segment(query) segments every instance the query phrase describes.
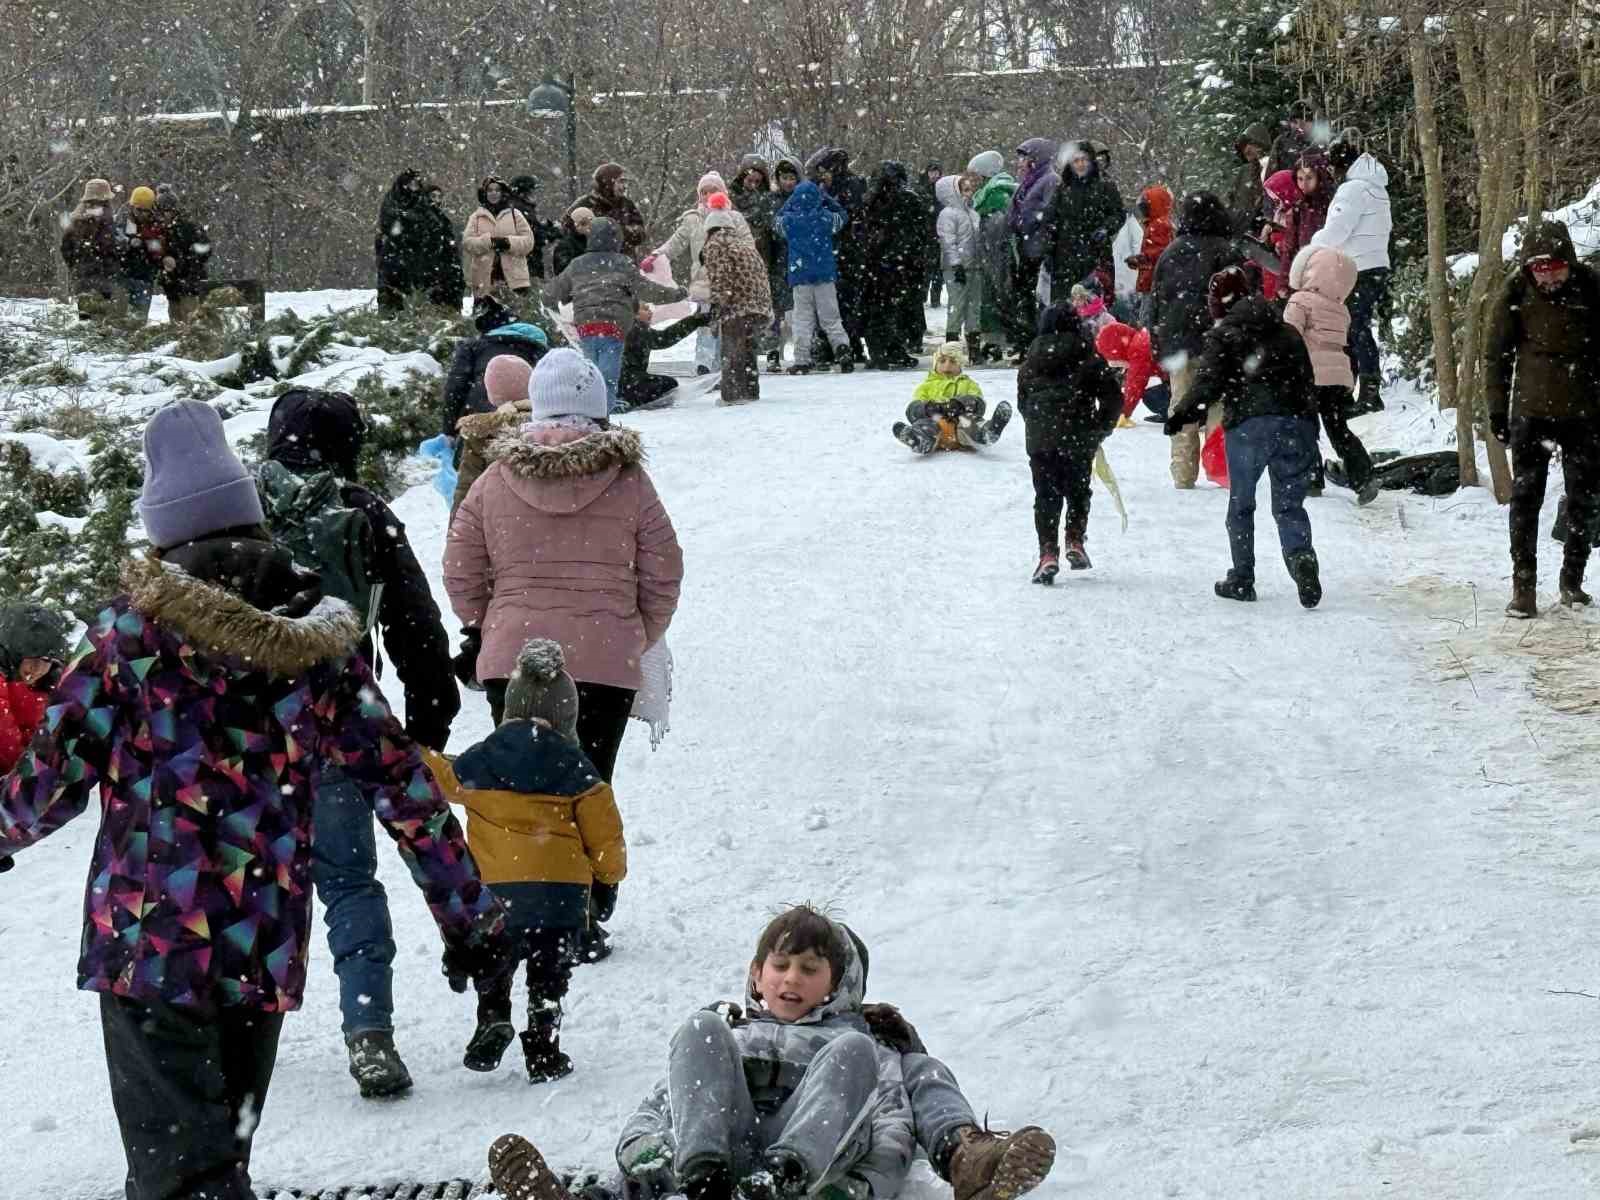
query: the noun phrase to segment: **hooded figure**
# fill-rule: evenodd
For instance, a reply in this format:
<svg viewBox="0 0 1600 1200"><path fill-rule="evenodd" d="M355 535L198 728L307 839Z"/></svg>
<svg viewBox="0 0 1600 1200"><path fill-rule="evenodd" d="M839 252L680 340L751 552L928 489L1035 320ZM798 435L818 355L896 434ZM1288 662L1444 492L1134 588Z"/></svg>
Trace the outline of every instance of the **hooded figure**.
<svg viewBox="0 0 1600 1200"><path fill-rule="evenodd" d="M774 189L769 169L764 159L755 154L748 154L741 159L736 176L728 191L735 208L745 218L759 254L766 265L775 313L781 314L793 306L786 282L786 252L777 214L787 198ZM798 170L792 161L784 160L797 178Z"/></svg>
<svg viewBox="0 0 1600 1200"><path fill-rule="evenodd" d="M808 158L805 165L807 177L815 182L846 211L845 222L835 235L835 255L837 267L836 292L840 316L854 355L860 357L867 316L867 289L870 283L871 271L864 246L863 211L868 190L866 181L850 170L850 154L845 148L825 147Z"/></svg>
<svg viewBox="0 0 1600 1200"><path fill-rule="evenodd" d="M1036 266L1049 254L1053 233L1048 224L1052 202L1061 180L1054 163L1059 143L1050 138L1031 138L1019 145L1016 152L1019 157L1028 160L1028 164L1008 210L1007 219L1008 227L1017 244L1017 254L1023 260Z"/></svg>
<svg viewBox="0 0 1600 1200"><path fill-rule="evenodd" d="M1137 274L1135 290L1142 295L1148 295L1152 288L1155 264L1176 235L1170 218L1174 199L1171 192L1164 186L1158 184L1145 188L1140 201L1144 217L1143 236L1136 264Z"/></svg>
<svg viewBox="0 0 1600 1200"><path fill-rule="evenodd" d="M572 303L574 325L603 325L616 328L618 338L624 338L635 319L639 302L666 303L684 299L689 295L684 288L662 286L642 275L633 259L623 253L621 232L611 220L597 216L592 222L585 253L574 259L547 289L546 296L553 304Z"/></svg>
<svg viewBox="0 0 1600 1200"><path fill-rule="evenodd" d="M1294 171L1296 194L1283 235L1281 258L1284 265L1285 283L1289 266L1301 248L1311 244L1313 236L1323 227L1333 198L1335 187L1332 170L1325 153L1315 150L1304 153ZM1307 193L1301 183L1301 176L1309 171L1315 178L1315 188Z"/></svg>
<svg viewBox="0 0 1600 1200"><path fill-rule="evenodd" d="M1271 148L1271 136L1264 125L1257 123L1248 127L1235 142L1235 151L1239 162L1229 194L1229 205L1235 237L1258 232L1263 222L1264 215L1263 161Z"/></svg>
<svg viewBox="0 0 1600 1200"><path fill-rule="evenodd" d="M1538 514L1543 501L1553 448L1560 447L1566 487L1567 523L1559 592L1564 605L1587 605L1591 600L1582 585L1590 550L1600 527L1600 306L1600 272L1578 260L1569 231L1562 222L1545 219L1525 234L1516 269L1505 281L1490 312L1484 364L1486 396L1492 435L1510 447L1513 473L1510 521L1513 594L1508 616L1536 616Z"/></svg>
<svg viewBox="0 0 1600 1200"><path fill-rule="evenodd" d="M552 222L539 220L537 209L537 196L538 180L534 175L522 174L512 177L509 186L512 203L523 216L533 232L535 241L534 249L528 257L528 269L532 278L544 279L544 248L559 237L559 228Z"/></svg>
<svg viewBox="0 0 1600 1200"><path fill-rule="evenodd" d="M79 295L80 316L88 317L103 309L122 286L122 250L111 208L112 190L108 180L90 179L85 184L81 199L68 216L60 244L60 252L71 276L73 289Z"/></svg>
<svg viewBox="0 0 1600 1200"><path fill-rule="evenodd" d="M874 368L915 366L925 330L923 303L925 294L926 260L931 236L921 200L909 185L907 170L899 161L887 160L881 166L860 218L861 249L868 269L866 337Z"/></svg>
<svg viewBox="0 0 1600 1200"><path fill-rule="evenodd" d="M498 177L490 175L481 181L477 194L480 206L468 219L462 238L462 245L468 259L467 282L475 299L488 296L501 286L519 294L526 292L531 284L527 260L534 248L534 233L527 220L513 204L509 186Z"/></svg>
<svg viewBox="0 0 1600 1200"><path fill-rule="evenodd" d="M635 260L642 256L647 231L644 219L636 203L625 194L626 174L623 167L614 163L605 163L594 171L592 191L579 199L569 208L563 222L564 229L572 229L572 213L579 208L588 208L595 217L606 218L618 227L623 252Z"/></svg>
<svg viewBox="0 0 1600 1200"><path fill-rule="evenodd" d="M967 168L984 179L973 199L973 208L979 219L979 259L983 277L982 332L989 340L1004 339L1015 323L1012 300L1012 258L1007 213L1018 186L1016 181L1004 168L1004 160L999 151L989 150L974 156ZM996 349L990 357L998 357L1000 352Z"/></svg>
<svg viewBox="0 0 1600 1200"><path fill-rule="evenodd" d="M1089 142L1066 142L1057 156L1058 184L1044 222L1049 238L1046 264L1052 275L1052 296L1063 295L1076 283L1102 267L1108 276L1113 275L1112 243L1125 218L1117 193L1103 179Z"/></svg>

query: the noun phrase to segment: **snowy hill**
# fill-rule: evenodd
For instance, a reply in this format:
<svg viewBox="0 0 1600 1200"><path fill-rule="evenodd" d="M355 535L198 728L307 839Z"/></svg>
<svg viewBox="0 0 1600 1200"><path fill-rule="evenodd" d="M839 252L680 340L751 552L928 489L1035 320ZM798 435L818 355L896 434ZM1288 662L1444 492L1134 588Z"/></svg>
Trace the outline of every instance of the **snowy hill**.
<svg viewBox="0 0 1600 1200"><path fill-rule="evenodd" d="M347 1075L326 945L315 944L306 1008L286 1020L277 1073L256 1142L257 1181L302 1187L481 1175L488 1142L513 1129L537 1142L557 1166L605 1165L622 1119L663 1070L669 1033L695 1007L736 995L759 928L778 907L803 898L835 906L872 947L869 997L898 1003L996 1127L1043 1123L1062 1145L1045 1197L1581 1197L1600 1187L1600 1143L1568 1137L1599 1112L1592 994L1600 964L1585 930L1600 891L1600 834L1594 813L1599 616L1556 611L1533 624L1506 623L1505 515L1481 489L1434 501L1388 492L1364 510L1336 489L1309 504L1328 597L1305 613L1279 564L1265 496L1258 518L1259 604L1226 604L1210 594L1227 563L1223 492L1170 488L1166 440L1152 424L1114 435L1107 448L1131 513L1127 533L1100 491L1089 531L1094 570L1034 588L1031 493L1019 422L990 453L915 459L888 435L919 375L867 374L763 379L759 404L722 410L703 396L668 411L630 416L686 552L685 595L669 638L679 664L671 734L657 753L635 725L616 769L633 871L620 893L613 960L576 972L563 1042L578 1070L560 1083L530 1089L513 1063L484 1077L460 1068L473 1005L446 988L431 920L396 854L379 851L398 935L396 1038L418 1084L400 1103L362 1102ZM83 880L95 823L88 816L24 856L1 881L0 1104L10 1129L0 1194L86 1200L119 1194L122 1171L93 998L73 991ZM1438 445L1436 415L1397 396L1389 413L1355 422L1370 447ZM431 487L417 485L395 504L426 567L440 562L446 509ZM458 751L490 729L482 696L468 694L451 746ZM269 397L245 392L233 436L260 429ZM979 373L990 403L1016 397L1013 371ZM919 1165L912 1200L950 1194ZM1553 605L1556 546L1545 541L1543 600Z"/></svg>

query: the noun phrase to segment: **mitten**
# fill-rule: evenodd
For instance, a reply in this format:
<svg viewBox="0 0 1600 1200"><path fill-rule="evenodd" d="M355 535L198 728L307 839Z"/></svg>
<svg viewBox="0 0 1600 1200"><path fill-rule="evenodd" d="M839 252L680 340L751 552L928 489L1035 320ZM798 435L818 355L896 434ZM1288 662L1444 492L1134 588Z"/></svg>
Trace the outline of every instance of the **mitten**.
<svg viewBox="0 0 1600 1200"><path fill-rule="evenodd" d="M606 884L596 880L591 886L591 906L596 922L603 923L610 920L614 912L618 894L618 885Z"/></svg>
<svg viewBox="0 0 1600 1200"><path fill-rule="evenodd" d="M12 869L14 865L14 861L12 857L8 856L0 856L0 874Z"/></svg>
<svg viewBox="0 0 1600 1200"><path fill-rule="evenodd" d="M861 1011L875 1039L901 1054L914 1053L927 1054L926 1048L915 1029L897 1008L890 1004L864 1004Z"/></svg>
<svg viewBox="0 0 1600 1200"><path fill-rule="evenodd" d="M478 681L476 675L476 665L481 649L481 630L471 627L467 627L462 630L462 639L460 651L452 659L454 673L463 686L471 690L482 691L482 686Z"/></svg>
<svg viewBox="0 0 1600 1200"><path fill-rule="evenodd" d="M481 918L472 932L465 937L447 944L442 957L442 969L453 992L464 993L470 983L476 985L480 990L513 971L518 963L518 941L506 928L503 908L498 908Z"/></svg>
<svg viewBox="0 0 1600 1200"><path fill-rule="evenodd" d="M652 271L656 260L656 254L651 254L644 257L639 264L640 271L647 274Z"/></svg>
<svg viewBox="0 0 1600 1200"><path fill-rule="evenodd" d="M1189 418L1182 416L1168 416L1163 423L1163 432L1169 437L1178 435L1188 422Z"/></svg>

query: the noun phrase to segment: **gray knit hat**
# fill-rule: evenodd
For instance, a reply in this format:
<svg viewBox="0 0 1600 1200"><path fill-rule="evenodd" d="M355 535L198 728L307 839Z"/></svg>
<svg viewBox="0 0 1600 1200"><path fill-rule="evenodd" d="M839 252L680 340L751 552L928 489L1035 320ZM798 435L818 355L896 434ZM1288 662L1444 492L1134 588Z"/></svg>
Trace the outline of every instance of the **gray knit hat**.
<svg viewBox="0 0 1600 1200"><path fill-rule="evenodd" d="M540 358L530 377L527 389L534 421L566 416L582 416L601 422L608 417L608 397L605 381L597 367L580 353L569 348L557 348Z"/></svg>
<svg viewBox="0 0 1600 1200"><path fill-rule="evenodd" d="M506 687L503 715L503 721L540 719L548 723L569 742L577 744L578 697L575 682L565 669L564 656L561 645L553 640L536 638L528 641L519 652L515 667Z"/></svg>
<svg viewBox="0 0 1600 1200"><path fill-rule="evenodd" d="M144 435L144 453L147 466L139 507L146 534L155 548L167 549L214 532L264 523L264 514L254 481L229 446L219 412L207 403L184 399L158 410L147 424Z"/></svg>
<svg viewBox="0 0 1600 1200"><path fill-rule="evenodd" d="M967 171L983 178L988 179L998 174L1004 169L1005 161L1000 152L996 150L987 150L976 155L968 162Z"/></svg>

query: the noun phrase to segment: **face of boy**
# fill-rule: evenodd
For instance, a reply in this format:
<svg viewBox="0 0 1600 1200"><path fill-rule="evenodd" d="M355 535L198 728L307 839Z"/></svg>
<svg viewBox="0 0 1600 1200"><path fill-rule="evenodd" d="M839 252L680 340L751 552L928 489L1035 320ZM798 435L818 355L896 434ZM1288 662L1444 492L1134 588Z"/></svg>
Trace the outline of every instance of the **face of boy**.
<svg viewBox="0 0 1600 1200"><path fill-rule="evenodd" d="M953 358L944 357L939 359L936 369L937 373L943 376L950 377L958 376L961 372L961 365Z"/></svg>
<svg viewBox="0 0 1600 1200"><path fill-rule="evenodd" d="M40 658L24 658L19 665L18 672L19 679L28 686L32 687L36 686L54 670L57 664L48 659Z"/></svg>
<svg viewBox="0 0 1600 1200"><path fill-rule="evenodd" d="M832 969L827 959L810 949L797 955L774 950L754 970L754 986L768 1011L782 1022L799 1020L822 1004L832 990Z"/></svg>
<svg viewBox="0 0 1600 1200"><path fill-rule="evenodd" d="M785 172L778 174L776 178L779 191L785 194L791 193L798 184L798 177Z"/></svg>

